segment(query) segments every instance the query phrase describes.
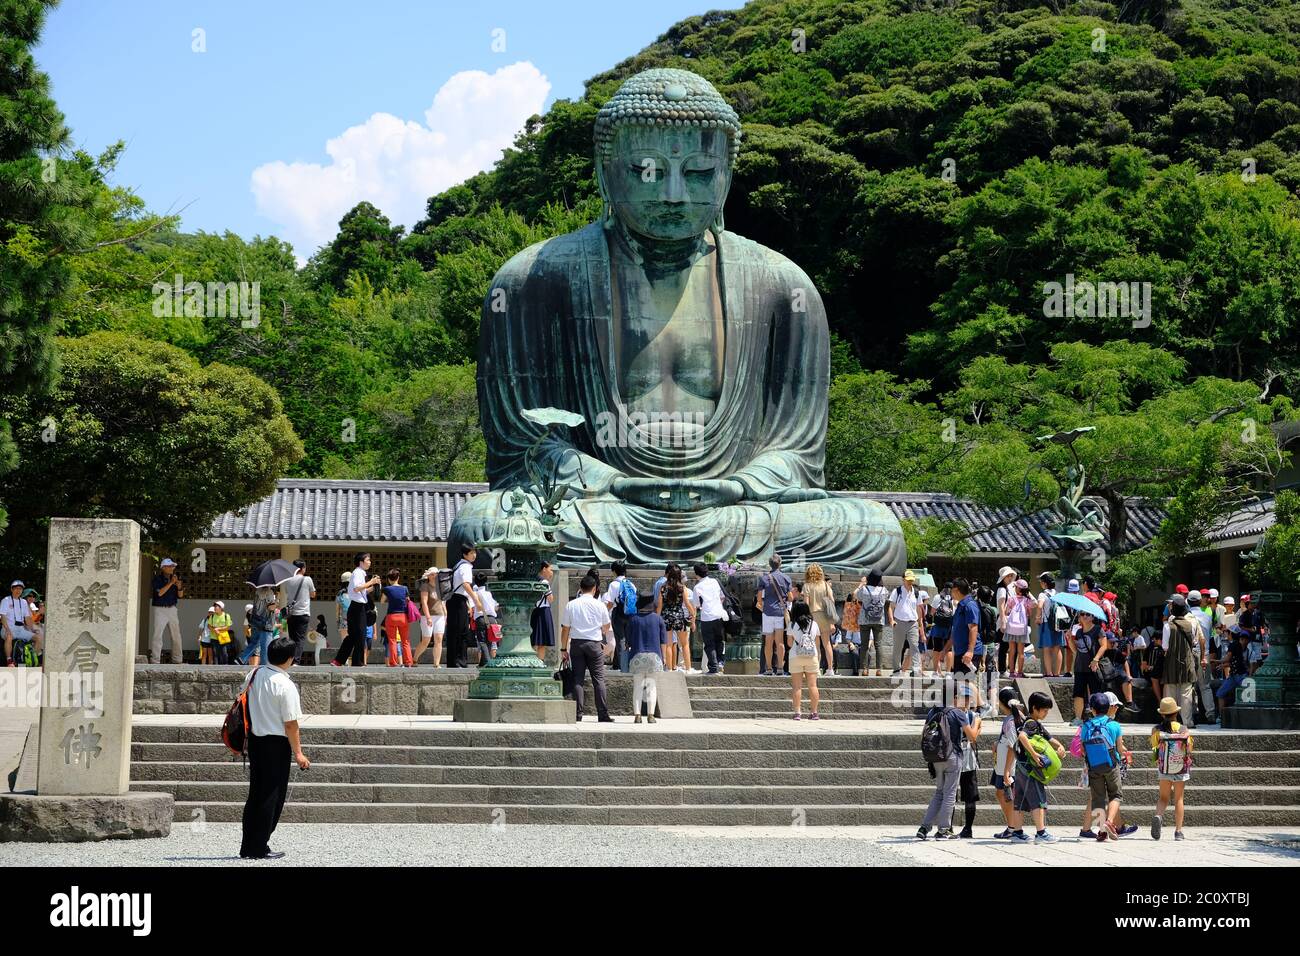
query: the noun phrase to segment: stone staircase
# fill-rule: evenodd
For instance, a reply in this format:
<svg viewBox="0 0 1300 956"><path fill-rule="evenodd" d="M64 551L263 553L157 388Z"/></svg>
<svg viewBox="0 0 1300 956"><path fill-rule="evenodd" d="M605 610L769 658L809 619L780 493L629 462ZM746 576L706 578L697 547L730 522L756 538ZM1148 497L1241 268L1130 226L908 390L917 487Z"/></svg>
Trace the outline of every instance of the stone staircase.
<svg viewBox="0 0 1300 956"><path fill-rule="evenodd" d="M895 683L888 677L818 677L818 687L820 696L819 717L828 719L923 718L930 705L941 701L942 682L931 678L901 678ZM790 677L691 675L687 680L692 709L698 718L789 718L793 712ZM811 711L810 697L805 685L802 710L806 718Z"/></svg>
<svg viewBox="0 0 1300 956"><path fill-rule="evenodd" d="M284 822L349 823L518 823L660 825L886 825L915 828L933 787L917 751L917 731L835 732L802 724L795 734L773 721L742 725L724 732L692 730L693 721L669 721L637 728L525 731L444 723L423 728L305 727L304 747L314 764L309 772L293 771ZM1196 766L1187 799L1187 826L1300 826L1300 733L1202 732L1196 739ZM239 821L247 791L247 768L218 744L218 727L136 723L132 733L132 789L172 792L178 823ZM1059 834L1076 830L1087 793L1078 787L1078 761L1070 758L1052 793L1049 821ZM1141 760L1142 769L1131 770L1125 788L1126 818L1146 825L1157 795L1155 773ZM982 749L980 828L1000 826L1001 818L987 783L991 735ZM763 697L711 699L765 701Z"/></svg>

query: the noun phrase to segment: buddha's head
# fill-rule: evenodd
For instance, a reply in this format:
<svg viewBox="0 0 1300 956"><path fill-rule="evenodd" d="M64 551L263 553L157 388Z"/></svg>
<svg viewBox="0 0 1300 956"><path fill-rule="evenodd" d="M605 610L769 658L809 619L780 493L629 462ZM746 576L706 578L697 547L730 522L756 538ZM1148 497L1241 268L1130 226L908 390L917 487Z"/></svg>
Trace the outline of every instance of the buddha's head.
<svg viewBox="0 0 1300 956"><path fill-rule="evenodd" d="M676 241L702 236L709 227L722 228L722 213L740 140L740 124L737 115L708 81L688 71L673 69L650 69L629 78L599 111L595 125L597 181L606 207L606 221L616 218L624 227L643 239Z"/></svg>

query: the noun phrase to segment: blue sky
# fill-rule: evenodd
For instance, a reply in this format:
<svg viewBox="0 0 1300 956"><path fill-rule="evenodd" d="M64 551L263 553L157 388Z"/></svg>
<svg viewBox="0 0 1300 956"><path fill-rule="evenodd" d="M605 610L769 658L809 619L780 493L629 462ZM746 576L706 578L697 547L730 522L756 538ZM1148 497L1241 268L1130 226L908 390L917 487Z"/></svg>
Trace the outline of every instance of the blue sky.
<svg viewBox="0 0 1300 956"><path fill-rule="evenodd" d="M330 236L339 216L363 197L408 225L416 219L424 196L490 165L527 115L562 97L577 97L585 80L645 46L675 22L711 8L741 5L695 0L619 3L602 0L445 2L325 0L66 0L50 14L37 56L79 146L95 153L120 138L128 144L115 179L134 188L154 211L184 210L182 228L287 237L301 258Z"/></svg>

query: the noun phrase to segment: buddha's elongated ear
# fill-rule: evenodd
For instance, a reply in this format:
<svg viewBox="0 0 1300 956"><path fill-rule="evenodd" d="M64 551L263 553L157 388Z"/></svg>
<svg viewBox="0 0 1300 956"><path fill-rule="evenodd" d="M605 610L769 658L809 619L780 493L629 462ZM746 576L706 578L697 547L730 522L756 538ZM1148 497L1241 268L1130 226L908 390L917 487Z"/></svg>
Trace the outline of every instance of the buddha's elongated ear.
<svg viewBox="0 0 1300 956"><path fill-rule="evenodd" d="M601 150L597 149L595 155L595 170L596 182L603 206L602 211L602 225L606 228L610 228L613 224L615 217L614 206L605 180L604 167L604 160Z"/></svg>
<svg viewBox="0 0 1300 956"><path fill-rule="evenodd" d="M733 169L728 168L726 175L721 197L716 218L713 224L713 229L716 234L725 231L725 219L724 214L725 206L733 178Z"/></svg>

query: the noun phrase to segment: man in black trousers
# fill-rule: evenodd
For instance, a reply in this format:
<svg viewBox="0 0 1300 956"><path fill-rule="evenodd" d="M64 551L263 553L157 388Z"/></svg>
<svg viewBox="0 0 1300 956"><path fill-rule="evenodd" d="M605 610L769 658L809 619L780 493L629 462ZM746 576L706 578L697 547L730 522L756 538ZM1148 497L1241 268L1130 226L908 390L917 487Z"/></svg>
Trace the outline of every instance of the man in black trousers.
<svg viewBox="0 0 1300 956"><path fill-rule="evenodd" d="M240 851L241 858L278 859L286 854L271 851L268 841L278 822L287 795L291 756L301 770L309 770L310 762L301 749L299 723L302 713L298 690L286 671L295 663L295 645L292 640L282 637L271 641L267 654L268 664L258 667L251 676L247 701L250 726L247 747L250 776L250 787L242 818L243 833Z"/></svg>

